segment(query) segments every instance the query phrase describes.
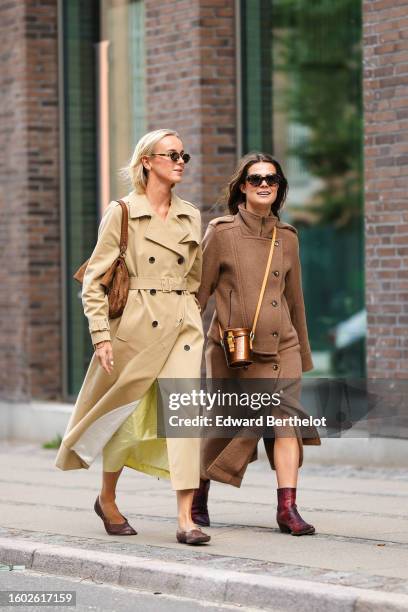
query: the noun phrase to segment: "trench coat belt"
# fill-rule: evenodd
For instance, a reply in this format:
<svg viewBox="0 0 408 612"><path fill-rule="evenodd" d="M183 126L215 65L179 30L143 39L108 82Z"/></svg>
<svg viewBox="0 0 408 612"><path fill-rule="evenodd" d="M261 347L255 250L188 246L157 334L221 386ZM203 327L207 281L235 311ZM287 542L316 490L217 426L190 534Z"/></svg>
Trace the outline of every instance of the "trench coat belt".
<svg viewBox="0 0 408 612"><path fill-rule="evenodd" d="M184 278L171 277L159 278L130 276L129 281L129 289L132 290L143 289L148 290L153 289L164 292L179 291L187 291L187 280Z"/></svg>

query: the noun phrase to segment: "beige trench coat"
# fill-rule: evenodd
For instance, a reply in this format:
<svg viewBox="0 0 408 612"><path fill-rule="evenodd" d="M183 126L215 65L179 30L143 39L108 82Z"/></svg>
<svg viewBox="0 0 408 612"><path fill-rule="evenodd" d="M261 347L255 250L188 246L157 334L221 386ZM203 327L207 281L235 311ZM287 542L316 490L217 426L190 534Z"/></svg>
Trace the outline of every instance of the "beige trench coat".
<svg viewBox="0 0 408 612"><path fill-rule="evenodd" d="M89 261L84 279L82 297L84 312L87 317L93 344L103 340L112 340L114 360L113 374L108 375L99 364L95 354L91 361L56 459L56 465L62 470L88 468L115 432L135 409L154 381L161 376L168 378L199 378L203 343L203 331L200 313L195 296L200 283L202 260L200 243L201 237L200 212L196 207L173 194L167 220L163 220L155 214L146 196L133 192L123 199L129 206L129 236L126 262L131 278L131 288L125 310L120 318L108 321L108 303L98 279L109 267L118 255L122 208L115 201L110 204L100 224L97 243ZM167 439L167 447L171 481L174 489L197 488L199 483L199 438L193 439Z"/></svg>

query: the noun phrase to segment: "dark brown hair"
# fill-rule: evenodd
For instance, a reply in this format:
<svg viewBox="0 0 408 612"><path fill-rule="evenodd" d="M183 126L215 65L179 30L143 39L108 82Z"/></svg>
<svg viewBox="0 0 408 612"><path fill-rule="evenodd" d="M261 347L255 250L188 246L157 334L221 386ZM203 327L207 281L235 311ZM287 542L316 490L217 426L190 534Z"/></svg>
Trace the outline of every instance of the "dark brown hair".
<svg viewBox="0 0 408 612"><path fill-rule="evenodd" d="M246 195L240 190L240 185L244 183L248 174L249 168L254 164L260 162L265 162L273 164L276 168L276 172L282 179L279 185L276 199L271 208L271 212L279 218L279 211L282 207L286 199L288 190L288 185L287 180L283 173L281 166L278 161L274 159L271 155L259 152L251 152L241 158L234 173L231 178L225 190L224 198L230 213L235 215L238 211L238 204L246 202Z"/></svg>

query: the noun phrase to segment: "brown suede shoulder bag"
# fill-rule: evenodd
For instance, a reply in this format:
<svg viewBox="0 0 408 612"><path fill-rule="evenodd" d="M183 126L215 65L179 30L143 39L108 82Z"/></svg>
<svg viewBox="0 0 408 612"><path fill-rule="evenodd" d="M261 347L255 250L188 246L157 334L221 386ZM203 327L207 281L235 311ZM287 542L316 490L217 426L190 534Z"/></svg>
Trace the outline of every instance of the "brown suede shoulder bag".
<svg viewBox="0 0 408 612"><path fill-rule="evenodd" d="M109 309L109 319L121 317L127 301L129 289L129 272L125 262L125 256L128 244L128 209L126 204L121 200L117 200L122 209L122 216L120 242L120 251L118 256L107 271L100 277L100 284L104 287L105 293L108 297ZM80 266L72 277L82 285L89 259Z"/></svg>

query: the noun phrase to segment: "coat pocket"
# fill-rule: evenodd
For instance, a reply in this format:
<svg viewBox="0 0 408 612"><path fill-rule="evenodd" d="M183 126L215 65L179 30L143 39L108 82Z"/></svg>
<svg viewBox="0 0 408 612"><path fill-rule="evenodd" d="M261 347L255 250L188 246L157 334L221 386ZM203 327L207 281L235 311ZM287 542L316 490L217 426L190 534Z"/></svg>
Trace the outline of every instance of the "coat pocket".
<svg viewBox="0 0 408 612"><path fill-rule="evenodd" d="M285 310L290 323L291 323L291 318L288 305L285 296L283 296L282 299L282 303L283 307Z"/></svg>
<svg viewBox="0 0 408 612"><path fill-rule="evenodd" d="M140 318L140 311L143 306L142 298L140 290L129 290L128 299L118 325L115 337L123 341L126 341L135 334Z"/></svg>
<svg viewBox="0 0 408 612"><path fill-rule="evenodd" d="M281 325L281 342L287 342L293 340L297 340L297 333L292 321L290 313L288 304L285 296L282 296L282 300Z"/></svg>
<svg viewBox="0 0 408 612"><path fill-rule="evenodd" d="M281 315L281 339L285 340L290 337L293 333L292 327L292 323L288 305L285 296L282 296L281 304L282 308Z"/></svg>

